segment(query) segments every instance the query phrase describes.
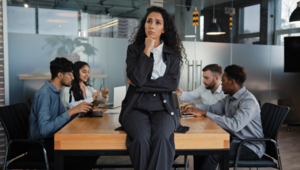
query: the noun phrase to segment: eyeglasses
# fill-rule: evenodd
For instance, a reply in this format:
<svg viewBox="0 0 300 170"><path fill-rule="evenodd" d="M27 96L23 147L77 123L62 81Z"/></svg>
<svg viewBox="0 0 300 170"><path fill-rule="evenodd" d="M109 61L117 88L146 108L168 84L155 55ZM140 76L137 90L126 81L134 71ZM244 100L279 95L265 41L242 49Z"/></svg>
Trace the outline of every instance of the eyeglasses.
<svg viewBox="0 0 300 170"><path fill-rule="evenodd" d="M71 72L67 73L62 73L65 75L66 74L71 77L75 77L73 75L73 73L69 73Z"/></svg>

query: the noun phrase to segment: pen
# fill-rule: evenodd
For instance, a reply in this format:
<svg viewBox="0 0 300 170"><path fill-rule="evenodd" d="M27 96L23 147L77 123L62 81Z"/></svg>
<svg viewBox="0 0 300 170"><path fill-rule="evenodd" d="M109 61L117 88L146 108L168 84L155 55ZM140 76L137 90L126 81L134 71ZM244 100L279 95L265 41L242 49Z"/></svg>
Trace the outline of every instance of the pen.
<svg viewBox="0 0 300 170"><path fill-rule="evenodd" d="M100 90L101 92L102 85L101 83Z"/></svg>

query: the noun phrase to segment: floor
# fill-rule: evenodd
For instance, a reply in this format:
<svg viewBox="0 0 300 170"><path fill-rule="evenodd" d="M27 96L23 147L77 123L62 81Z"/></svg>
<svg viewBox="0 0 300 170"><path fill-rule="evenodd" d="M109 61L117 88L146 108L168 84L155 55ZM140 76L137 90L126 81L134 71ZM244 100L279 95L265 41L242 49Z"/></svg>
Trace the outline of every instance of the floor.
<svg viewBox="0 0 300 170"><path fill-rule="evenodd" d="M282 159L283 170L299 170L300 168L300 126L296 126L292 127L290 131L287 131L287 126L283 125L280 130L278 138L278 144L280 149L280 153L282 157L281 159ZM111 157L100 157L102 158L97 161L101 162L104 162L108 163L112 161ZM112 160L115 161L116 159L120 159L119 160L120 163L128 161L129 157L119 157ZM190 162L188 170L193 170L193 160L192 156L189 156L189 162ZM133 170L133 168L122 168L114 169L108 168L110 169L103 169L106 170ZM273 170L273 168L260 168L263 170ZM182 160L183 162L183 157L179 157L177 161ZM179 168L179 170L184 170L184 168ZM249 169L247 168L237 168L240 169Z"/></svg>

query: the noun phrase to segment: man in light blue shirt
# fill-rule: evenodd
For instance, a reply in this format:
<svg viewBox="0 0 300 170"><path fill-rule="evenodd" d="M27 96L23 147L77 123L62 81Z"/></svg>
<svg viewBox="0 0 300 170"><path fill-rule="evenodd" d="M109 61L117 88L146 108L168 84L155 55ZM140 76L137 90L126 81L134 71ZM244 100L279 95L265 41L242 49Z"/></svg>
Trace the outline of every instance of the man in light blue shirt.
<svg viewBox="0 0 300 170"><path fill-rule="evenodd" d="M196 116L205 116L209 118L225 130L230 133L231 138L230 147L230 160L235 159L236 151L241 140L252 138L264 138L260 112L260 107L254 95L247 90L246 89L243 84L246 79L246 73L243 67L236 65L231 65L225 68L225 72L222 78L222 88L225 94L229 94L224 99L211 106L207 105L195 105L193 104L183 107L185 114L190 113ZM266 146L264 142L248 142L242 147L240 157L241 160L254 159L258 159L262 157L265 152ZM220 156L214 155L212 156L194 156L194 169L201 170L215 170Z"/></svg>
<svg viewBox="0 0 300 170"><path fill-rule="evenodd" d="M223 72L222 67L217 64L211 64L206 66L202 69L203 73L203 85L202 85L198 87L194 90L189 92L184 91L180 88L178 88L175 92L180 98L183 102L200 103L206 105L212 105L216 103L220 100L224 98L226 96L222 90L221 80Z"/></svg>
<svg viewBox="0 0 300 170"><path fill-rule="evenodd" d="M54 160L54 134L66 124L74 114L81 112L86 112L92 109L93 104L84 102L80 104L73 108L66 110L61 101L61 91L60 91L63 86L69 86L74 78L73 75L73 63L65 58L57 58L50 63L50 69L52 77L50 83L49 81L36 92L34 98L32 102L31 111L29 118L29 131L28 138L34 140L38 140L44 143L47 151L48 158L50 161ZM67 157L65 163L65 169L81 169L91 170L96 161L98 157ZM31 159L36 160L44 160L44 156L41 148L35 146L31 146L28 153Z"/></svg>

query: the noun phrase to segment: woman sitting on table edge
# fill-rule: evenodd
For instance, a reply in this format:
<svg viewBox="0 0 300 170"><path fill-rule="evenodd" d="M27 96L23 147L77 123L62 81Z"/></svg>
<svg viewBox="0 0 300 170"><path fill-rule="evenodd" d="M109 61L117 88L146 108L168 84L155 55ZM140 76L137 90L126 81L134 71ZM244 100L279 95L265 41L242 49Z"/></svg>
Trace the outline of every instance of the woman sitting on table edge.
<svg viewBox="0 0 300 170"><path fill-rule="evenodd" d="M174 131L184 133L190 128L181 126L179 120L179 116L176 111L175 104L171 93L177 89L180 77L180 67L186 57L183 46L172 18L165 9L158 7L150 7L141 21L137 31L132 38L131 45L128 46L126 62L127 66L126 70L127 76L127 81L130 85L125 98L122 103L122 108L119 120L123 129L127 132L126 144L133 166L135 170L170 170L172 166L175 154Z"/></svg>
<svg viewBox="0 0 300 170"><path fill-rule="evenodd" d="M71 86L69 87L64 87L62 94L62 100L66 108L72 108L83 102L91 103L92 102L96 100L98 100L104 103L108 101L109 95L108 97L109 90L106 86L100 91L95 90L92 86L88 84L89 75L90 69L89 65L85 62L81 61L78 61L74 63L74 72L73 70L74 79Z"/></svg>

